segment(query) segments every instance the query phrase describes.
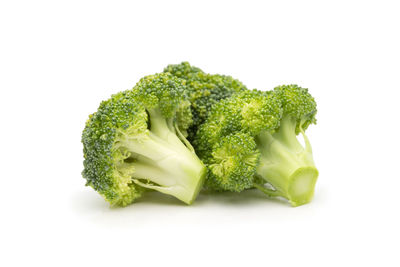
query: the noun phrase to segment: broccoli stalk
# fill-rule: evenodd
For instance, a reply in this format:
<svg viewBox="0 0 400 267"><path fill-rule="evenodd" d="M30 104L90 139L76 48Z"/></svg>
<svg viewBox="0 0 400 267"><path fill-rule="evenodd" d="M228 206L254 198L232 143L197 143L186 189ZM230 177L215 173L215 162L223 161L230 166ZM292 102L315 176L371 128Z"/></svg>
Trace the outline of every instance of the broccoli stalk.
<svg viewBox="0 0 400 267"><path fill-rule="evenodd" d="M267 131L262 131L256 138L257 146L260 152L260 162L256 171L256 175L263 180L273 186L275 190L267 188L255 182L254 186L270 196L279 196L287 198L293 206L298 206L307 203L312 199L318 175L318 171L315 166L313 159L311 145L307 137L300 126L300 132L304 138L305 148L301 145L296 136L296 120L287 114L282 118L280 127L278 131L272 134Z"/></svg>
<svg viewBox="0 0 400 267"><path fill-rule="evenodd" d="M172 119L165 119L158 109L150 109L149 113L151 129L148 134L139 139L135 136L126 135L124 138L119 140L119 147L127 151L131 155L125 160L125 164L131 165L134 169L134 178L131 180L136 184L146 188L151 189L174 196L187 204L191 204L197 196L202 185L205 169L203 164L197 157L192 148L189 148L177 137L175 128Z"/></svg>

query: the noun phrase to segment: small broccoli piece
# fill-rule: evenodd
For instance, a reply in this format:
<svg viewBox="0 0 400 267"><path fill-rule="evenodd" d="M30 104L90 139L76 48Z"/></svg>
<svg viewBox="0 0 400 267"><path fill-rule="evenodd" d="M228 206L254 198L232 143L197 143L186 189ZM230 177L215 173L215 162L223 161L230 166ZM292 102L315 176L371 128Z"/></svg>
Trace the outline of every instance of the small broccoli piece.
<svg viewBox="0 0 400 267"><path fill-rule="evenodd" d="M239 192L247 188L256 187L269 196L279 196L288 199L293 206L301 205L311 201L318 173L313 160L310 142L304 132L311 123L315 123L316 103L307 90L294 85L280 86L269 92L249 91L234 95L222 101L214 106L206 122L200 127L194 140L200 157L207 165L209 170L206 182L208 188L216 190L226 190ZM296 137L301 132L305 142L304 148ZM273 186L272 190L268 185Z"/></svg>
<svg viewBox="0 0 400 267"><path fill-rule="evenodd" d="M246 86L239 81L229 76L214 74L207 74L200 69L191 65L187 62L182 62L181 64L173 65L168 65L164 70L164 71L172 74L177 77L184 79L186 82L186 86L189 93L189 100L191 104L194 124L188 129L188 139L192 141L196 133L199 126L205 121L212 106L221 100L229 97L235 93L247 90Z"/></svg>
<svg viewBox="0 0 400 267"><path fill-rule="evenodd" d="M259 162L260 154L256 147L256 143L252 137L246 133L236 132L238 133L228 135L221 138L220 141L215 144L212 150L212 160L210 161L208 166L210 170L210 179L208 179L208 187L218 190L222 189L236 192L240 192L253 186L253 178L256 173L256 167Z"/></svg>
<svg viewBox="0 0 400 267"><path fill-rule="evenodd" d="M108 100L102 102L96 113L92 114L86 124L82 137L84 148L84 168L82 175L87 181L87 185L91 186L103 196L111 205L126 206L142 196L143 192L149 188L175 197L188 204L193 202L202 186L205 175L205 167L196 155L190 144L183 136L180 130L186 130L192 121L190 107L186 99L184 81L169 74L163 73L142 78L134 88L114 95Z"/></svg>
<svg viewBox="0 0 400 267"><path fill-rule="evenodd" d="M282 110L280 101L276 98L274 94L253 90L242 92L224 100L214 106L210 113L208 118L205 123L201 125L193 142L198 149L197 152L200 157L207 166L209 170L206 182L206 188L214 190L226 190L238 192L250 188L254 187L254 177L255 177L260 155L254 136L262 130L274 131L279 126ZM225 150L221 154L221 147L228 146L224 143L228 143L236 149ZM236 162L241 164L225 164L228 162ZM240 179L236 178L237 173L242 177ZM217 167L218 163L222 166Z"/></svg>
<svg viewBox="0 0 400 267"><path fill-rule="evenodd" d="M257 171L257 175L264 179L274 187L274 191L257 184L254 185L267 194L286 197L294 207L300 205L310 202L314 193L314 189L318 176L318 172L314 163L311 145L304 131L307 129L310 124L315 123L316 105L314 98L309 94L307 89L302 88L295 85L275 87L274 92L281 101L283 108L283 115L281 120L279 129L273 133L266 131L262 131L256 138L261 153L260 162ZM304 138L304 148L296 137L300 132Z"/></svg>

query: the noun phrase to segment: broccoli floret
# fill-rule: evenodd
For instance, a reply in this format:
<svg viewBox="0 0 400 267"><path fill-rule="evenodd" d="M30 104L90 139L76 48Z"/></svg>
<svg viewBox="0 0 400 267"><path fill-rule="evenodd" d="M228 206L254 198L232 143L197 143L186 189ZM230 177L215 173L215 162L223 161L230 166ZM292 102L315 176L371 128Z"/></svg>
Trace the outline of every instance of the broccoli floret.
<svg viewBox="0 0 400 267"><path fill-rule="evenodd" d="M282 110L280 101L278 101L274 94L254 90L243 92L221 101L213 107L206 122L200 126L193 144L198 148L197 152L201 158L209 168L209 173L206 182L206 187L217 191L226 190L238 192L253 187L254 178L259 160L260 154L254 137L262 130L274 131L279 126ZM229 146L236 148L234 149L220 149ZM234 177L238 173L240 173L240 180ZM240 163L240 166L236 164L226 164L230 162Z"/></svg>
<svg viewBox="0 0 400 267"><path fill-rule="evenodd" d="M182 62L181 64L169 65L164 69L164 71L172 74L177 77L184 79L186 82L186 86L189 93L189 100L191 104L193 116L193 124L188 130L188 139L192 141L196 133L199 126L205 121L212 106L221 100L229 97L235 93L247 90L246 86L239 81L229 76L214 74L209 74L196 67L192 66L187 62Z"/></svg>
<svg viewBox="0 0 400 267"><path fill-rule="evenodd" d="M255 141L250 134L240 132L222 137L213 147L210 160L208 165L210 172L210 177L207 181L209 187L220 191L221 189L236 192L240 192L253 186L253 178L256 173L256 167L259 162L260 155Z"/></svg>
<svg viewBox="0 0 400 267"><path fill-rule="evenodd" d="M240 93L222 101L214 106L206 122L199 128L194 142L198 148L198 153L209 169L206 183L206 187L216 190L226 190L238 192L248 188L255 187L270 196L279 196L288 199L293 206L301 205L311 201L318 173L313 160L310 142L304 132L311 123L315 123L316 105L314 99L307 90L296 85L278 86L271 92L261 92L256 90ZM296 137L300 132L304 138L305 148L301 144Z"/></svg>
<svg viewBox="0 0 400 267"><path fill-rule="evenodd" d="M134 88L114 95L108 100L102 102L96 113L92 114L86 124L82 137L84 148L84 165L83 176L87 181L87 185L91 186L97 191L112 205L125 206L133 202L140 197L146 189L152 189L175 197L188 204L193 202L202 186L205 175L205 166L199 159L188 141L183 137L182 130L186 130L192 121L190 107L186 98L186 91L183 80L166 73L143 77Z"/></svg>

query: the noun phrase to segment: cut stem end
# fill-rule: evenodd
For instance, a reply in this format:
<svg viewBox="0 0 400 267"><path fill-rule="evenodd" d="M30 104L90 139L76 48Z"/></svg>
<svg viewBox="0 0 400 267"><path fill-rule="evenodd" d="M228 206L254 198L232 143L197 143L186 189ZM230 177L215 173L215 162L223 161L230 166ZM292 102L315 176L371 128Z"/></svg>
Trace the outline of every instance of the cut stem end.
<svg viewBox="0 0 400 267"><path fill-rule="evenodd" d="M288 190L288 199L292 206L299 206L310 202L313 198L315 185L318 177L318 170L314 167L301 167L294 172L290 177L290 182Z"/></svg>

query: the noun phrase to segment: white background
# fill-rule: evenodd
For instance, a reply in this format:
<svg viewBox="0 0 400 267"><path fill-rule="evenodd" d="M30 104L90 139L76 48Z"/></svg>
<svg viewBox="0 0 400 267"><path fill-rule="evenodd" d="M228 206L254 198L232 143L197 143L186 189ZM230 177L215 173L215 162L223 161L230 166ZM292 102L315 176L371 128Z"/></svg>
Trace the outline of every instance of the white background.
<svg viewBox="0 0 400 267"><path fill-rule="evenodd" d="M1 184L0 261L1 266L324 266L399 266L400 214L399 136L400 10L395 1L201 1L33 1L0 1L0 179ZM314 201L308 205L293 208L281 201L269 200L255 190L241 194L201 195L192 206L187 206L170 197L155 193L149 194L139 202L124 209L111 209L97 193L85 186L81 176L82 158L81 132L88 115L96 110L100 101L121 90L131 88L142 76L162 71L163 66L188 60L207 72L228 74L238 78L250 88L270 89L279 84L296 83L309 89L318 102L318 124L309 128L308 135L313 145L315 161L320 171Z"/></svg>

